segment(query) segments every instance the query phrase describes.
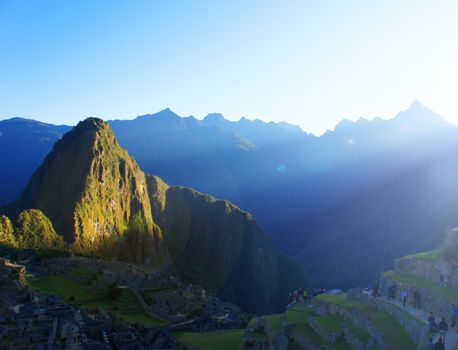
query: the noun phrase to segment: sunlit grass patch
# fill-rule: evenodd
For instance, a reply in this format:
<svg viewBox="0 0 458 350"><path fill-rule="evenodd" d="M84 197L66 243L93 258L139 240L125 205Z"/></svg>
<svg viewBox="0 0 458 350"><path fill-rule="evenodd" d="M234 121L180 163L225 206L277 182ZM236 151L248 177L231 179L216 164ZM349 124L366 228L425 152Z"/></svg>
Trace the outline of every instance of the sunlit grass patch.
<svg viewBox="0 0 458 350"><path fill-rule="evenodd" d="M406 331L393 316L384 311L376 309L368 305L361 304L356 307L369 318L377 328L383 336L386 345L389 350L396 350L400 349L407 350L415 350L417 347Z"/></svg>
<svg viewBox="0 0 458 350"><path fill-rule="evenodd" d="M339 306L345 309L350 310L357 304L357 302L351 299L349 299L346 293L340 293L342 294L337 294L333 295L329 294L321 294L316 297L318 301L319 300L330 304L334 304Z"/></svg>
<svg viewBox="0 0 458 350"><path fill-rule="evenodd" d="M104 310L111 312L128 322L133 323L140 323L146 325L161 325L166 323L159 317L155 317L149 314L145 313L136 299L131 290L125 290L117 302L113 302L108 300L102 296L96 294L89 290L88 286L74 281L62 276L56 275L46 275L33 278L29 280L29 284L34 288L44 292L57 295L65 301L72 301L79 304L83 307L88 308L95 308L99 307Z"/></svg>
<svg viewBox="0 0 458 350"><path fill-rule="evenodd" d="M420 260L433 262L437 262L441 260L443 256L443 250L442 248L438 248L433 250L422 252L404 257L404 258L409 259L416 259Z"/></svg>
<svg viewBox="0 0 458 350"><path fill-rule="evenodd" d="M240 329L235 330L230 330L209 332L197 333L186 332L180 334L176 334L177 339L184 344L190 346L195 347L202 350L234 350L241 349L243 341L244 330Z"/></svg>

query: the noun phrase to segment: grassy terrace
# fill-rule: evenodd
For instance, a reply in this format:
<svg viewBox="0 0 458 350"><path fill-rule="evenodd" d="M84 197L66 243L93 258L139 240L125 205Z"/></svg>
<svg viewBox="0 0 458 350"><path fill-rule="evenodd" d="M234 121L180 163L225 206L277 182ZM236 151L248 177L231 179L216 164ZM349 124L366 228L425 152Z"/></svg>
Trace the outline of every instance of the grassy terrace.
<svg viewBox="0 0 458 350"><path fill-rule="evenodd" d="M327 315L323 316L317 316L313 318L323 327L327 329L332 332L338 332L345 328L349 329L353 335L365 343L370 340L370 335L364 330L353 325L352 322L346 319L339 315Z"/></svg>
<svg viewBox="0 0 458 350"><path fill-rule="evenodd" d="M382 334L388 349L396 349L413 350L417 348L416 346L407 333L395 318L386 312L374 308L368 305L363 304L348 298L346 294L340 294L338 295L322 295L318 296L319 300L339 306L346 309L356 308L368 317L380 332Z"/></svg>
<svg viewBox="0 0 458 350"><path fill-rule="evenodd" d="M106 311L110 311L126 321L132 323L138 322L147 325L159 325L164 324L164 321L158 317L154 317L145 313L130 290L126 291L119 300L115 302L111 302L89 290L88 286L74 281L62 276L54 275L45 275L47 276L32 277L29 281L30 286L41 291L59 296L64 300L68 301L73 297L75 302L86 308L92 308L99 307Z"/></svg>
<svg viewBox="0 0 458 350"><path fill-rule="evenodd" d="M236 350L242 348L242 340L244 333L244 329L236 329L238 330L219 331L200 333L185 332L183 333L175 333L172 335L176 336L179 341L189 346L195 347L204 350Z"/></svg>
<svg viewBox="0 0 458 350"><path fill-rule="evenodd" d="M448 287L443 287L434 282L423 277L409 274L403 274L390 271L384 273L384 276L398 282L403 282L418 288L424 288L428 289L433 293L442 297L452 303L458 304L458 286Z"/></svg>
<svg viewBox="0 0 458 350"><path fill-rule="evenodd" d="M408 259L415 259L427 261L432 262L437 262L441 260L442 258L443 253L442 249L438 248L439 249L429 250L431 251L422 252L412 255L406 256L403 258Z"/></svg>
<svg viewBox="0 0 458 350"><path fill-rule="evenodd" d="M329 322L335 326L333 320L324 320L329 316L317 316L307 305L303 304L298 304L293 308L289 309L286 313L286 321L291 324L294 324L294 330L309 340L316 346L325 346L329 349L334 350L347 350L351 348L345 343L333 344L329 345L322 337L311 328L307 321L308 317L322 317L321 321L325 322Z"/></svg>
<svg viewBox="0 0 458 350"><path fill-rule="evenodd" d="M322 294L317 296L316 298L321 301L339 306L349 311L358 304L357 302L348 298L346 293L343 293L335 295Z"/></svg>
<svg viewBox="0 0 458 350"><path fill-rule="evenodd" d="M282 318L280 314L275 314L271 315L266 315L261 317L264 319L266 319L267 323L269 326L272 332L277 332L281 330L282 328L283 322Z"/></svg>

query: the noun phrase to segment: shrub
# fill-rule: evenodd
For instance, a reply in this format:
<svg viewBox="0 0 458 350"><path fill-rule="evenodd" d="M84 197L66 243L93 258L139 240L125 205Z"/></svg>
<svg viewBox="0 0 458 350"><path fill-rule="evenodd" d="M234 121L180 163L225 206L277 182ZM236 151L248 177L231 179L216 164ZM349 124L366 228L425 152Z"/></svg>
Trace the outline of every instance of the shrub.
<svg viewBox="0 0 458 350"><path fill-rule="evenodd" d="M201 316L203 313L203 307L200 305L194 305L189 311L187 315L189 317L197 316Z"/></svg>

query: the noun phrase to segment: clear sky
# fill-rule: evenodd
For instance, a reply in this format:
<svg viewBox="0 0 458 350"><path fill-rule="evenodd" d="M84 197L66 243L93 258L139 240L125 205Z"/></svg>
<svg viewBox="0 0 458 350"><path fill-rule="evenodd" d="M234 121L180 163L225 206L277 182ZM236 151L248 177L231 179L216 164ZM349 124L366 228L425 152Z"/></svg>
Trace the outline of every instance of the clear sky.
<svg viewBox="0 0 458 350"><path fill-rule="evenodd" d="M50 1L0 0L0 119L21 116L54 123L74 124L85 117L128 118L157 111L167 107L184 116L191 115L201 118L210 112L220 112L228 119L237 120L242 116L299 124L304 129L318 134L334 126L340 119L379 116L387 118L406 108L416 99L453 122L458 122L458 1L389 1L223 0L104 1L100 0Z"/></svg>

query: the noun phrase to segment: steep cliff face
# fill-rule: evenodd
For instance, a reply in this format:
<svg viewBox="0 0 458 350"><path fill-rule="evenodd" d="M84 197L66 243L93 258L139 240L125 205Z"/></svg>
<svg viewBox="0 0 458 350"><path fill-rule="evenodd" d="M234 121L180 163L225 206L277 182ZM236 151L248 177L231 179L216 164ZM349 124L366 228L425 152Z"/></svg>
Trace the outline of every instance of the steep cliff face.
<svg viewBox="0 0 458 350"><path fill-rule="evenodd" d="M160 178L148 176L148 186L152 203L153 215L162 230L171 257L183 278L189 281L195 281L218 293L224 299L238 303L244 308L253 312L269 312L285 305L288 292L295 288L303 287L304 279L302 271L294 261L278 253L265 235L259 228L250 214L241 210L230 202L197 192L188 188L176 187L168 187Z"/></svg>
<svg viewBox="0 0 458 350"><path fill-rule="evenodd" d="M42 210L51 220L57 232L63 236L67 242L73 244L75 251L90 252L101 252L116 256L121 253L117 243L124 240L131 246L145 241L157 247L162 237L159 228L153 223L144 174L133 159L119 145L108 125L100 119L90 118L78 124L57 143L42 165L35 173L16 205L22 208L36 208ZM155 252L148 251L132 258L139 262L150 261ZM137 235L136 231L147 232L145 237Z"/></svg>

